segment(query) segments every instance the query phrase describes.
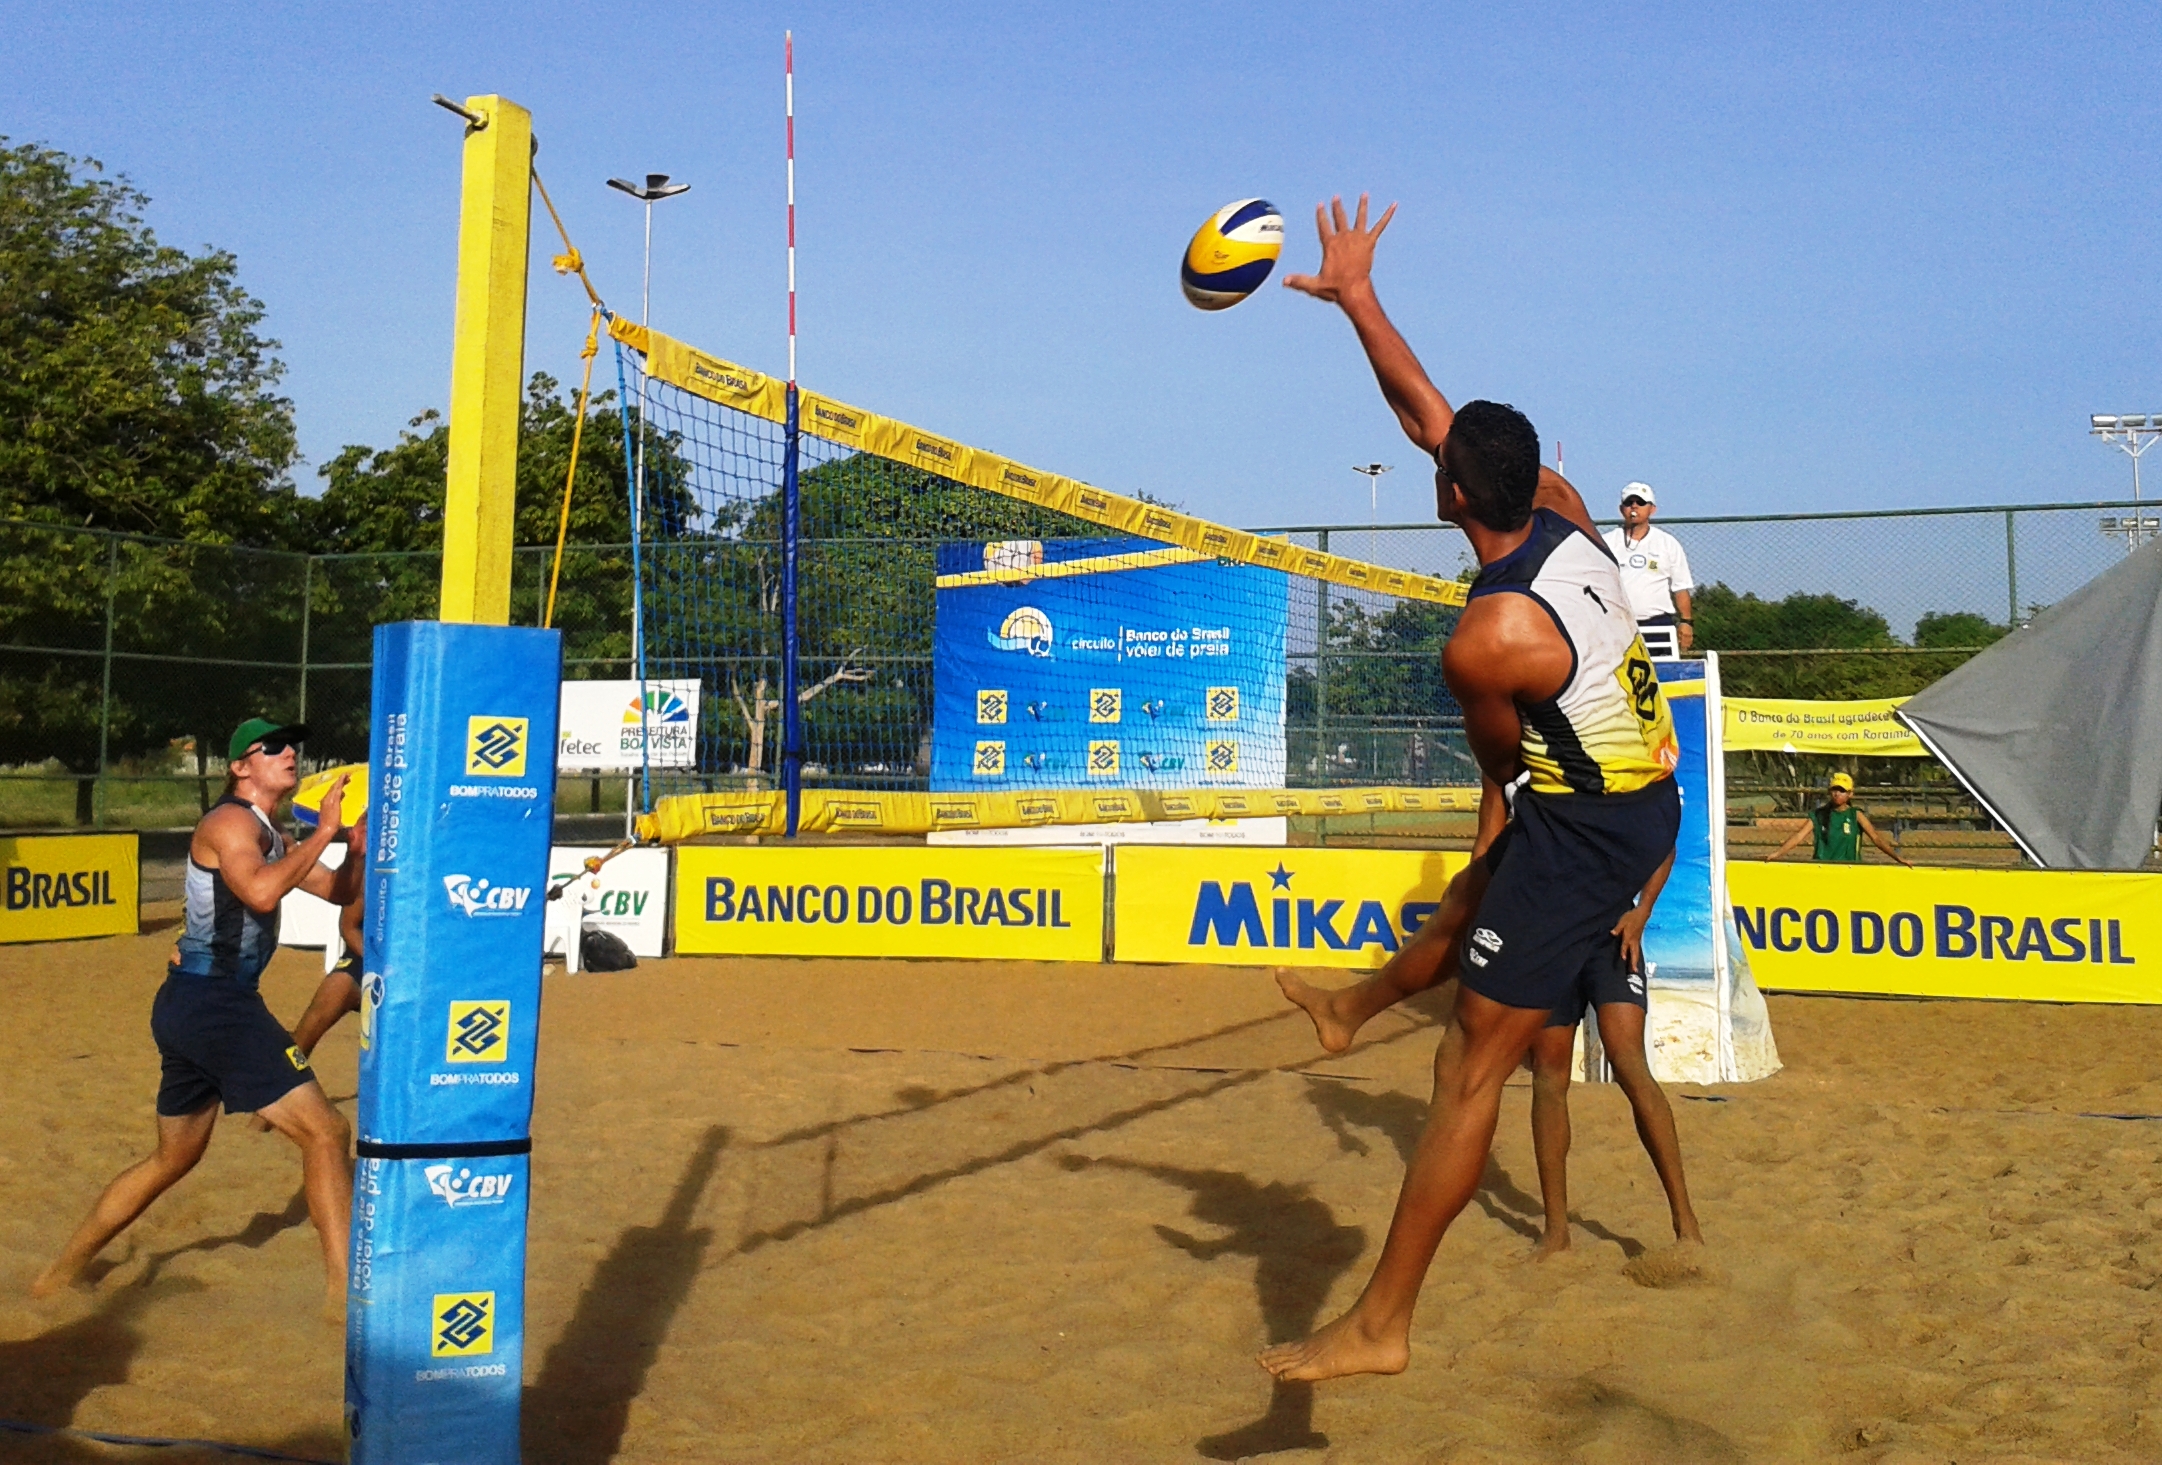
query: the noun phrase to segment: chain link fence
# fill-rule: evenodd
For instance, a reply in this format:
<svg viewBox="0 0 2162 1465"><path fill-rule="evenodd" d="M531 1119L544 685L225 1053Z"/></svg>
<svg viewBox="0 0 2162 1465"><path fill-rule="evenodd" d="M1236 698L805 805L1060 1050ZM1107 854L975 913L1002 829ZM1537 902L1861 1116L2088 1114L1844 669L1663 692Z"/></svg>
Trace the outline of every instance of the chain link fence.
<svg viewBox="0 0 2162 1465"><path fill-rule="evenodd" d="M253 713L310 722L312 766L365 760L373 626L435 615L441 566L437 554L311 555L148 539L9 520L0 535L0 827L174 827L190 823L218 792L228 730ZM1831 698L1909 695L2119 560L2128 546L2103 529L2129 502L1657 520L1683 542L1695 576L1698 649L1719 649L1729 695ZM1475 778L1457 709L1439 680L1437 651L1451 615L1433 607L1433 625L1384 623L1380 602L1336 586L1297 583L1317 604L1299 608L1288 650L1287 746L1293 784L1448 783ZM1730 803L1738 814L1788 815L1805 808L1833 765L1855 772L1873 806L1922 821L1986 821L1931 759L1849 761L1738 753L1729 758ZM611 544L567 549L554 621L564 632L567 677L630 676L631 549ZM1475 569L1465 538L1447 525L1286 525L1258 531L1396 568L1455 578ZM515 551L512 622L539 625L547 599L552 547ZM886 730L895 777L914 785L926 728L919 697L899 709L910 721ZM922 661L919 626L906 645L849 647L867 665ZM834 540L836 563L861 545ZM655 657L650 674L668 676L667 656Z"/></svg>
<svg viewBox="0 0 2162 1465"><path fill-rule="evenodd" d="M2059 505L1997 505L1911 511L1704 517L1658 515L1655 522L1682 542L1694 579L1695 649L1720 651L1724 691L1730 696L1843 699L1911 696L2123 558L2129 500ZM1314 679L1303 728L1301 699L1293 697L1293 740L1320 750L1326 782L1386 782L1433 756L1463 761L1460 716L1442 693L1430 719L1367 712L1358 686L1388 654L1334 635L1292 647L1292 676ZM1947 771L1931 759L1862 759L1747 753L1728 757L1729 805L1736 817L1793 817L1817 803L1829 771L1854 773L1864 796L1894 827L1990 823ZM1469 578L1477 567L1462 532L1442 524L1338 524L1266 526L1256 532L1422 574ZM1330 587L1334 626L1357 598Z"/></svg>
<svg viewBox="0 0 2162 1465"><path fill-rule="evenodd" d="M309 767L366 761L373 626L437 614L441 560L437 554L314 555L132 537L77 528L5 520L0 531L0 828L174 827L193 823L223 783L225 740L239 720L257 713L311 724L306 753ZM564 631L567 677L630 676L630 547L575 546L566 551L555 621ZM515 551L511 619L529 626L540 622L554 550L539 546Z"/></svg>

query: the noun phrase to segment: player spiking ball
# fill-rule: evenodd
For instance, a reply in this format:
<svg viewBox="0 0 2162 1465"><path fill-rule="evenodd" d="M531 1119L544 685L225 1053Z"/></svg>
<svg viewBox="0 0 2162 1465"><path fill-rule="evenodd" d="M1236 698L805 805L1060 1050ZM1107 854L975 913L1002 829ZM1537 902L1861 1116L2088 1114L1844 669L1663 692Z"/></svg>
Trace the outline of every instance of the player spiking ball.
<svg viewBox="0 0 2162 1465"><path fill-rule="evenodd" d="M1364 195L1349 219L1340 197L1315 212L1323 257L1318 275L1289 275L1284 285L1338 306L1352 323L1386 400L1409 439L1434 458L1437 518L1461 528L1482 567L1443 653L1443 676L1463 711L1467 739L1482 771L1482 852L1452 884L1434 918L1373 980L1333 993L1287 982L1286 993L1310 1013L1325 1044L1344 1043L1366 1015L1444 978L1446 958L1460 950L1461 993L1436 1055L1433 1107L1409 1163L1379 1263L1352 1310L1306 1339L1265 1349L1261 1364L1284 1381L1404 1370L1417 1294L1444 1232L1478 1188L1493 1140L1502 1086L1588 970L1607 960L1617 924L1672 852L1680 818L1673 723L1622 591L1617 570L1576 490L1542 463L1535 428L1516 408L1482 400L1453 408L1383 311L1371 279L1376 244L1396 212L1394 204L1370 225Z"/></svg>

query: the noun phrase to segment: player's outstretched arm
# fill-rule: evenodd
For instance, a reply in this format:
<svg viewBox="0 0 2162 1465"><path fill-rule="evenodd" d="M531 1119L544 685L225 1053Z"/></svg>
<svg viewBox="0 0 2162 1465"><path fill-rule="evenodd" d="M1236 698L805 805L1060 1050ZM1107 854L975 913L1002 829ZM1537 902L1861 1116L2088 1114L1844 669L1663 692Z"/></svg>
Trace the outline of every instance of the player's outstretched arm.
<svg viewBox="0 0 2162 1465"><path fill-rule="evenodd" d="M1361 194L1354 217L1348 219L1341 196L1317 207L1316 218L1323 257L1318 275L1288 274L1284 285L1338 305L1350 319L1365 350L1385 398L1409 438L1431 456L1447 436L1454 412L1380 305L1370 278L1375 247L1397 209L1393 203L1368 227L1369 196Z"/></svg>

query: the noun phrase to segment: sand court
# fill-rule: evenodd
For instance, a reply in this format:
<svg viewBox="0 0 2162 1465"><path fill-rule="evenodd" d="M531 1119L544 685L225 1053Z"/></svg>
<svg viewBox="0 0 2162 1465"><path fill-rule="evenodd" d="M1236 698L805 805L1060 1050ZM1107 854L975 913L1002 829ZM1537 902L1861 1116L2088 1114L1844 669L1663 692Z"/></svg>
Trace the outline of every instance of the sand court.
<svg viewBox="0 0 2162 1465"><path fill-rule="evenodd" d="M1772 998L1785 1072L1759 1085L1677 1090L1677 1117L1715 1269L1708 1277L1665 1274L1666 1208L1617 1090L1575 1091L1574 1251L1545 1265L1523 1262L1539 1217L1523 1083L1510 1087L1486 1184L1439 1252L1404 1377L1276 1387L1252 1360L1261 1344L1301 1333L1349 1304L1377 1252L1428 1091L1436 1013L1388 1014L1348 1054L1323 1060L1264 970L749 960L656 961L624 976L549 977L537 1080L525 1442L530 1461L1103 1461L1270 1457L1343 1461L2151 1460L2162 1456L2162 1158L2152 1115L2162 1114L2162 1011ZM343 1337L317 1317L320 1272L291 1145L226 1120L202 1165L106 1255L94 1291L33 1305L23 1291L108 1175L147 1146L156 1067L146 1016L170 933L0 951L0 1391L0 1417L131 1434L211 1438L322 1460L338 1456ZM264 981L274 1011L295 1016L321 968L310 953L284 952ZM191 1458L125 1450L0 1434L4 1459ZM317 1055L328 1090L350 1111L356 1034L346 1023Z"/></svg>

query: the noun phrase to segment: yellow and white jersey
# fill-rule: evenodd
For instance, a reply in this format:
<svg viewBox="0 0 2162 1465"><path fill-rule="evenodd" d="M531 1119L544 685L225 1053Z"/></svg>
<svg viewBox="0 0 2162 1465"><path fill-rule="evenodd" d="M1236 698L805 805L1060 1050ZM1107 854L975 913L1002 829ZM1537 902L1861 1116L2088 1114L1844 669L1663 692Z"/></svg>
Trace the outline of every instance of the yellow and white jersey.
<svg viewBox="0 0 2162 1465"><path fill-rule="evenodd" d="M1534 512L1531 536L1512 554L1483 568L1469 592L1470 598L1503 593L1525 594L1546 610L1572 651L1572 671L1557 695L1541 703L1519 703L1523 760L1533 791L1549 793L1617 794L1641 789L1672 774L1679 753L1673 723L1651 660L1643 645L1612 554L1601 541L1548 509Z"/></svg>

